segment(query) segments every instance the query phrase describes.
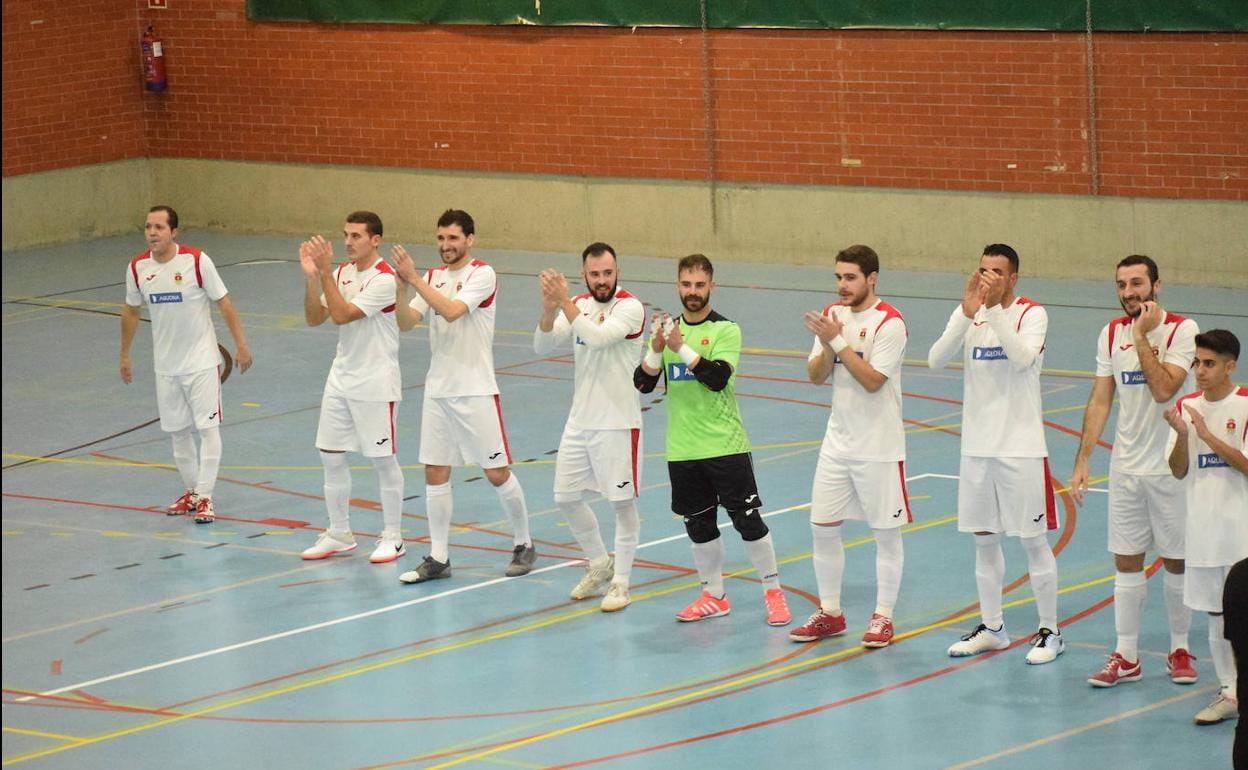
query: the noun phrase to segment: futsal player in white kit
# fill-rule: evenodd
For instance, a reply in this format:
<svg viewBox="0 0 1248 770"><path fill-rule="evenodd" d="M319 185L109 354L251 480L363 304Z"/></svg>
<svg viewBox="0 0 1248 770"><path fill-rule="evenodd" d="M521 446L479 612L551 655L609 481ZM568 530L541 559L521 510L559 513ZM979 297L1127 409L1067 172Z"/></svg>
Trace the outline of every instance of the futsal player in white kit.
<svg viewBox="0 0 1248 770"><path fill-rule="evenodd" d="M554 496L588 562L586 573L569 594L574 601L604 595L599 607L605 612L622 611L631 601L629 590L631 572L639 539L640 521L637 503L641 480L641 416L639 395L633 384L633 372L641 356L645 318L643 302L618 286L619 273L616 253L607 243L590 244L581 254L587 292L569 299L567 277L551 268L539 274L543 311L534 334L534 351L543 356L571 344L575 365L575 386L572 404L556 457ZM595 491L609 502L615 514L615 554L608 554L596 516L582 497Z"/></svg>
<svg viewBox="0 0 1248 770"><path fill-rule="evenodd" d="M472 256L471 250L475 240L475 225L469 213L459 210L446 210L437 222L437 243L442 264L419 275L409 254L400 245L393 248L395 267L400 279L397 299L399 328L406 332L427 316L430 333L431 364L425 381L421 428L420 460L425 466L427 514L432 551L417 568L401 574L401 582L416 583L451 577L449 538L453 509L451 466L477 464L494 488L513 531L514 548L505 575L512 577L528 574L537 556L529 534L528 516L523 489L509 467L512 461L504 426L494 368L493 345L498 285L494 268ZM416 296L407 301L407 286L416 289Z"/></svg>
<svg viewBox="0 0 1248 770"><path fill-rule="evenodd" d="M1108 546L1115 560L1114 607L1116 646L1102 669L1087 679L1090 685L1102 688L1139 680L1143 673L1137 646L1148 585L1144 567L1146 551L1154 547L1164 563L1163 593L1169 620L1170 644L1166 667L1173 682L1186 685L1198 680L1188 642L1192 611L1183 604L1185 503L1183 485L1171 475L1165 451L1169 431L1161 415L1186 388L1198 330L1195 321L1163 310L1158 299L1162 287L1156 262L1145 255L1130 255L1117 264L1115 276L1119 301L1126 315L1103 326L1096 347L1096 376L1084 415L1081 439L1069 487L1076 503L1082 504L1089 482L1088 460L1108 419L1116 393L1119 406L1110 465L1108 507Z"/></svg>
<svg viewBox="0 0 1248 770"><path fill-rule="evenodd" d="M1039 630L1032 636L1026 661L1031 664L1049 663L1064 651L1064 641L1057 626L1057 568L1046 534L1058 526L1042 416L1040 380L1048 321L1044 307L1014 293L1019 276L1018 252L1004 243L986 246L977 269L970 274L961 304L954 310L942 335L933 345L928 356L930 368L942 368L961 351L964 365L964 410L958 500L959 531L975 533L976 579L982 617L979 626L949 648L948 654L957 657L1004 649L1011 643L1003 623L1002 596L1005 566L1001 543L1002 534L1017 537L1026 552L1031 584L1039 617Z"/></svg>
<svg viewBox="0 0 1248 770"><path fill-rule="evenodd" d="M814 477L810 513L813 542L813 562L821 605L805 624L789 632L792 641L808 642L845 633L846 621L840 605L845 559L841 525L846 519L864 521L871 529L876 545L877 601L861 644L867 647L889 646L894 634L893 618L904 562L901 527L912 520L905 484L905 437L901 414L901 371L907 338L905 322L897 309L875 296L880 262L874 249L856 244L836 254L835 273L840 302L804 315L805 326L816 336L807 362L809 379L817 385L832 379L832 406Z"/></svg>
<svg viewBox="0 0 1248 770"><path fill-rule="evenodd" d="M1193 610L1209 613L1208 637L1211 655L1220 687L1212 702L1194 716L1197 725L1208 725L1237 717L1236 664L1230 643L1224 638L1223 589L1231 566L1248 556L1248 388L1237 387L1232 380L1241 346L1233 333L1218 329L1196 335L1193 370L1198 391L1183 396L1163 416L1172 429L1167 454L1172 475L1184 481L1187 508L1184 601Z"/></svg>
<svg viewBox="0 0 1248 770"><path fill-rule="evenodd" d="M139 307L148 305L153 337L153 355L161 429L172 436L174 462L183 481L185 492L165 510L168 515L192 514L196 523L212 523L216 517L212 499L222 454L220 427L222 420L220 355L209 302L215 301L236 345L235 360L241 373L249 368L253 359L238 315L211 258L200 250L174 242L180 224L175 209L160 204L149 209L143 229L150 249L133 257L126 270L126 296L121 315L119 371L126 385L133 379L130 348L140 322ZM201 440L197 451L195 441L196 432Z"/></svg>
<svg viewBox="0 0 1248 770"><path fill-rule="evenodd" d="M343 231L347 262L332 268L332 245L317 235L300 246L300 265L305 277L304 307L306 324L316 327L331 319L339 327L337 350L327 378L320 411L316 441L324 471L324 492L330 525L302 555L304 560L317 560L353 550L357 545L350 525L351 473L346 452L358 452L369 459L377 472L384 527L369 562L391 563L406 553L401 531L404 478L396 457L396 416L401 394L398 327L395 316L396 279L393 270L377 253L383 235L382 220L374 212L358 211L347 216Z"/></svg>

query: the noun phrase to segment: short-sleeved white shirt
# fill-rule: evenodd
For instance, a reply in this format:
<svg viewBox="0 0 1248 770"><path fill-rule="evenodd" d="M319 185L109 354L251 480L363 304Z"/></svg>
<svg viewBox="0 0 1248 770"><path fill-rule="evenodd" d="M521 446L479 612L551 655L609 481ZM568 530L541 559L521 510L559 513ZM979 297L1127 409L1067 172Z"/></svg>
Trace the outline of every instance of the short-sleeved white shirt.
<svg viewBox="0 0 1248 770"><path fill-rule="evenodd" d="M942 338L962 335L964 371L964 402L961 450L962 455L982 457L1047 457L1041 402L1040 380L1047 327L1047 313L1042 306L1024 297L1017 297L1010 307L979 308L973 319L967 319L960 306L954 309ZM994 328L994 323L1013 338L1009 344L1032 353L1032 361L1024 367L1016 366L1008 354L1008 347Z"/></svg>
<svg viewBox="0 0 1248 770"><path fill-rule="evenodd" d="M1180 397L1176 405L1180 414L1189 426L1188 434L1189 468L1184 480L1187 506L1185 541L1187 565L1194 567L1228 567L1248 556L1248 477L1230 465L1199 438L1191 424L1190 407L1198 410L1213 434L1248 457L1248 388L1239 387L1221 401L1209 402L1200 391ZM1166 451L1167 457L1178 439L1178 433L1171 429Z"/></svg>
<svg viewBox="0 0 1248 770"><path fill-rule="evenodd" d="M534 348L539 355L546 355L558 346L572 343L575 363L575 389L567 427L574 430L600 430L640 428L642 424L639 394L633 383L633 373L640 359L646 312L641 301L622 288L617 288L615 295L605 303L600 303L590 294L582 294L572 299L580 314L571 324L562 312L557 315L551 332L535 331Z"/></svg>
<svg viewBox="0 0 1248 770"><path fill-rule="evenodd" d="M426 273L425 280L437 291L447 298L464 302L468 312L453 322L448 322L438 314L430 314L429 304L418 294L408 304L428 322L430 333L431 361L425 385L425 397L442 398L498 394L493 358L493 342L496 316L497 278L493 268L480 260L473 259L462 268L452 271L445 266L434 267Z"/></svg>
<svg viewBox="0 0 1248 770"><path fill-rule="evenodd" d="M175 255L167 262L161 263L152 257L150 250L132 257L126 272L126 304L135 307L147 304L152 328L154 369L157 374L172 376L188 374L217 367L221 360L209 302L221 300L228 292L209 256L196 248L175 244Z"/></svg>
<svg viewBox="0 0 1248 770"><path fill-rule="evenodd" d="M871 307L857 314L841 304L828 305L821 313L828 317L834 315L843 325L842 336L850 346L841 350L838 359L857 354L888 380L874 394L865 389L843 365L834 365L831 376L832 404L824 446L837 458L872 461L900 461L905 459L905 438L902 417L901 373L908 331L898 310L880 299ZM809 359L813 360L823 352L823 345L816 335Z"/></svg>
<svg viewBox="0 0 1248 770"><path fill-rule="evenodd" d="M1111 470L1141 475L1170 475L1165 448L1170 430L1162 417L1163 412L1174 404L1179 394L1190 391L1191 387L1180 387L1168 402L1158 403L1153 398L1141 369L1133 335L1134 318L1123 317L1114 320L1101 329L1097 344L1096 373L1098 377L1112 376L1119 402L1114 444L1111 456ZM1191 380L1190 369L1195 353L1195 339L1198 329L1194 321L1174 313L1165 313L1163 322L1145 336L1161 364L1173 364L1189 371L1188 386Z"/></svg>
<svg viewBox="0 0 1248 770"><path fill-rule="evenodd" d="M326 393L355 401L390 402L401 400L401 377L398 357L399 333L395 312L396 278L392 269L384 260L378 259L374 265L363 271L357 270L353 262L344 263L336 270L336 285L344 299L364 312L364 317L340 326L337 352L326 381Z"/></svg>

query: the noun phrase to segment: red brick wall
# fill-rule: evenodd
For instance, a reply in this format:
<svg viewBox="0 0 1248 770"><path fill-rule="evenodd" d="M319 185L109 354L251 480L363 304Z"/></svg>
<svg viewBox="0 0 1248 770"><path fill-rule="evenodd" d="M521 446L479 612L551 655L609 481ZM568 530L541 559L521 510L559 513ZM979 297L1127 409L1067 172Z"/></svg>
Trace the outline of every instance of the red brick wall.
<svg viewBox="0 0 1248 770"><path fill-rule="evenodd" d="M138 94L133 56L120 70L145 114L148 154L154 156L698 180L713 172L720 181L1086 194L1093 190L1084 37L1047 33L719 31L710 34L715 142L708 148L701 34L697 30L367 25L251 24L244 19L244 0L170 0L171 10L136 14L154 20L166 42L171 91L160 97ZM1248 35L1107 35L1096 36L1099 190L1104 195L1248 199ZM33 170L34 160L10 161L10 33L24 40L31 33L9 22L5 5L5 175ZM104 160L57 138L45 138L57 146L54 166ZM37 127L15 113L12 141L23 143ZM34 48L15 49L14 56L24 65ZM133 106L118 102L127 124ZM103 109L92 122L115 118Z"/></svg>
<svg viewBox="0 0 1248 770"><path fill-rule="evenodd" d="M146 150L137 46L140 33L134 0L3 0L3 172L4 176L145 156Z"/></svg>

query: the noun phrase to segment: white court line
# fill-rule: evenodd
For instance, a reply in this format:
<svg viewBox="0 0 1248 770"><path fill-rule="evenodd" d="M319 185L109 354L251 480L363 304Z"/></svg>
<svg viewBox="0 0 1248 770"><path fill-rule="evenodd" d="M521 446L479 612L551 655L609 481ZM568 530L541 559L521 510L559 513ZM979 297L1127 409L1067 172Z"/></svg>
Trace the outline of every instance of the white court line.
<svg viewBox="0 0 1248 770"><path fill-rule="evenodd" d="M15 702L25 702L97 685L241 649L386 613L521 578L501 577L433 594L355 614L201 652L82 682L16 699ZM531 571L530 575L540 574L583 563L583 559L565 561ZM638 550L687 538L684 533L638 545ZM762 514L763 519L808 507L809 502ZM721 529L731 524L730 520L718 524Z"/></svg>

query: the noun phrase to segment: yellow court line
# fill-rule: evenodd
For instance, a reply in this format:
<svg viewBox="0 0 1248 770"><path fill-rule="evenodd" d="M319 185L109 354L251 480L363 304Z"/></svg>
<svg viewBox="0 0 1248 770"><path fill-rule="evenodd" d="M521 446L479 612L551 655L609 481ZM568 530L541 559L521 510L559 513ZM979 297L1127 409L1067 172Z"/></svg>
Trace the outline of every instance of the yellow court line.
<svg viewBox="0 0 1248 770"><path fill-rule="evenodd" d="M74 736L15 727L7 726L3 726L2 731L7 732L36 737L48 738L56 740L71 742L79 742L84 739Z"/></svg>
<svg viewBox="0 0 1248 770"><path fill-rule="evenodd" d="M724 682L699 690L620 712L504 744L487 750L431 766L426 770L441 770L468 762L484 759L495 754L580 731L644 714L731 688L829 662L861 652L860 647L851 647L843 650L788 664L778 668L760 672ZM979 616L977 610L940 622L926 625L894 636L894 641L899 641ZM1063 589L1059 593L1067 593L1114 580L1113 575ZM1035 599L1028 597L1004 604L1003 609L1030 603Z"/></svg>
<svg viewBox="0 0 1248 770"><path fill-rule="evenodd" d="M1167 698L1148 705L1136 708L1026 743L1017 745L992 754L949 766L946 770L960 770L977 766L1056 742L1120 722L1133 717L1187 700L1200 695L1206 695L1215 691L1217 686L1209 686Z"/></svg>

